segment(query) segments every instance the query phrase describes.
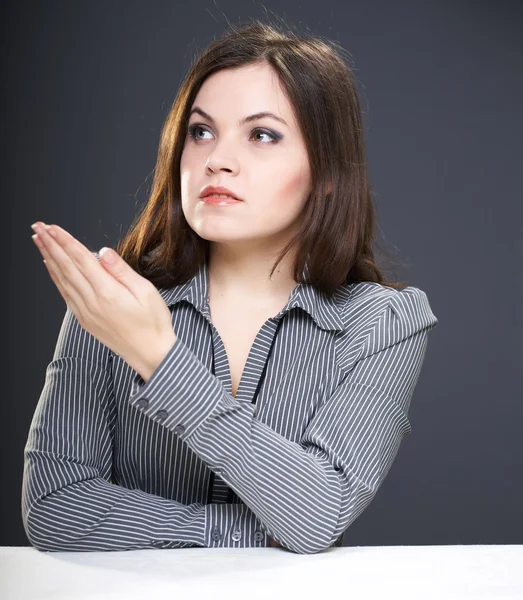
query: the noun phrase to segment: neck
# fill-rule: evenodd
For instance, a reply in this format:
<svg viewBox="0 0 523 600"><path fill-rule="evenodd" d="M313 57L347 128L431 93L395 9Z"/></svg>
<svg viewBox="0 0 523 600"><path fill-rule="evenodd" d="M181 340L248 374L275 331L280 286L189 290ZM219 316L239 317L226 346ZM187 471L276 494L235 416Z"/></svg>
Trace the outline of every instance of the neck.
<svg viewBox="0 0 523 600"><path fill-rule="evenodd" d="M270 279L270 272L276 260L277 253L261 247L254 251L251 244L248 250L235 245L211 243L209 254L208 272L209 276L209 288L212 288L213 295L244 301L246 298L253 301L264 302L288 297L296 285L293 275L294 255L292 251L288 253L280 263Z"/></svg>

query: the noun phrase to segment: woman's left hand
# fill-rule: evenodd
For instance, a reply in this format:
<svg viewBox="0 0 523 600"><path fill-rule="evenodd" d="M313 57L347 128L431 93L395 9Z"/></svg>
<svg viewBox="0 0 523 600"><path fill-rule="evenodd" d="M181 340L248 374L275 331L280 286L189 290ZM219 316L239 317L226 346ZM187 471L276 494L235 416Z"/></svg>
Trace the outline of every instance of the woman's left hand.
<svg viewBox="0 0 523 600"><path fill-rule="evenodd" d="M56 225L49 226L37 221L32 227L38 235L33 238L43 256L50 275L69 308L73 311L81 326L123 359L145 379L165 355L176 340L176 335L173 330L170 310L154 285L137 273L113 249L107 249L99 261L93 253L66 231ZM54 238L49 232L57 233Z"/></svg>

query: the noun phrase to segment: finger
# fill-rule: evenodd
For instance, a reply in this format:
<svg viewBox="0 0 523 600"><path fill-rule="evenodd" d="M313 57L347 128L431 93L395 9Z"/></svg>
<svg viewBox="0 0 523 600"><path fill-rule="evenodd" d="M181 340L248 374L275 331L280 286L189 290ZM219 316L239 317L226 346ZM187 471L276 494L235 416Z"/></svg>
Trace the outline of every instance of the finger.
<svg viewBox="0 0 523 600"><path fill-rule="evenodd" d="M48 261L50 267L68 296L72 296L75 303L83 309L86 305L95 300L95 291L93 285L78 268L75 262L61 244L52 236L48 232L43 224L40 224L39 233L39 237L42 243L42 251L47 252L46 260ZM92 255L90 255L96 263L97 259Z"/></svg>
<svg viewBox="0 0 523 600"><path fill-rule="evenodd" d="M75 315L78 321L82 324L82 316L77 305L75 303L71 297L66 295L52 270L49 266L47 259L44 259L43 262L46 267L49 274L64 299L66 304Z"/></svg>
<svg viewBox="0 0 523 600"><path fill-rule="evenodd" d="M67 293L58 275L55 271L55 267L51 266L54 262L50 256L38 234L34 234L36 235L32 236L33 240L39 249L43 258L43 262L47 269L51 278L57 287L60 293L64 298L67 302Z"/></svg>
<svg viewBox="0 0 523 600"><path fill-rule="evenodd" d="M71 270L71 266L65 273L63 266L64 261L69 260L63 250L57 249L58 244L54 242L51 236L42 232L40 227L40 232L35 240L46 262L44 263L48 270L52 279L67 304L72 303L76 308L75 313L81 310L81 314L85 314L86 307L86 303L89 299L89 294L93 294L91 287L87 282L82 283L83 287L79 287L78 280L85 279L75 268Z"/></svg>
<svg viewBox="0 0 523 600"><path fill-rule="evenodd" d="M91 287L95 295L100 295L106 292L110 293L112 290L115 294L117 286L111 273L107 271L91 251L64 229L54 224L49 227L48 233L53 232L56 236L49 235L55 242L67 255L69 259L75 266L78 272L82 274Z"/></svg>
<svg viewBox="0 0 523 600"><path fill-rule="evenodd" d="M141 276L113 249L104 247L100 250L101 264L114 278L117 281L127 288L137 301L146 306L148 301L147 297L149 292L154 290L154 285L150 282Z"/></svg>
<svg viewBox="0 0 523 600"><path fill-rule="evenodd" d="M48 259L44 258L43 262L51 278L55 284L67 305L75 314L80 323L82 318L77 305L70 296L68 296L66 291L58 278L56 274L50 266ZM33 238L33 239L43 255L45 256L49 256L37 234Z"/></svg>
<svg viewBox="0 0 523 600"><path fill-rule="evenodd" d="M55 263L49 253L39 236L35 235L33 239L40 251L43 258L43 262L53 282L66 302L68 301L70 297Z"/></svg>

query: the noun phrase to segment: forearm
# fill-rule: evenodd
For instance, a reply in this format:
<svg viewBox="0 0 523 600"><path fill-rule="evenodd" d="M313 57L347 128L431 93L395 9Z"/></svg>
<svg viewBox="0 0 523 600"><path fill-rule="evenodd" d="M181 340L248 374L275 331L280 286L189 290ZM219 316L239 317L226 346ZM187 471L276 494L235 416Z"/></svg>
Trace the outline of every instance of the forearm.
<svg viewBox="0 0 523 600"><path fill-rule="evenodd" d="M24 502L28 508L23 515L25 531L31 544L41 551L98 551L143 549L161 547L179 548L205 545L205 506L197 503L188 506L136 489L131 490L111 483L99 477L70 484L42 498L34 499L29 506L27 487L24 493Z"/></svg>
<svg viewBox="0 0 523 600"><path fill-rule="evenodd" d="M154 342L146 345L139 356L135 357L129 364L142 378L146 383L153 373L164 359L176 341L177 337L173 330L167 331Z"/></svg>
<svg viewBox="0 0 523 600"><path fill-rule="evenodd" d="M218 473L264 524L268 535L275 537L290 550L301 552L316 552L330 545L340 532L336 531L341 501L340 477L324 460L320 460L254 417L254 407L251 403L239 402L225 394L219 381L211 375L179 339L149 381L144 384L138 376L134 380L129 398L130 404L150 418L160 420L179 437L214 471Z"/></svg>

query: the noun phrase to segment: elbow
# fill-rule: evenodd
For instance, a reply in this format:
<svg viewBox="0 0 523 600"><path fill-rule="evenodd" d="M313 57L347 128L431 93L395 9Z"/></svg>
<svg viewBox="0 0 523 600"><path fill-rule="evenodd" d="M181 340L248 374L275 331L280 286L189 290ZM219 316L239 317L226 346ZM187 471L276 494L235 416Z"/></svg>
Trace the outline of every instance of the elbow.
<svg viewBox="0 0 523 600"><path fill-rule="evenodd" d="M313 540L310 539L306 541L302 540L289 550L298 554L318 554L332 547L342 546L343 538L343 533L333 539L330 535L326 540L324 535L320 539L316 538Z"/></svg>
<svg viewBox="0 0 523 600"><path fill-rule="evenodd" d="M270 547L278 547L296 554L317 554L335 545L340 545L341 536L332 536L324 530L318 531L313 531L303 532L299 535L284 539L281 542L277 540L270 533Z"/></svg>
<svg viewBox="0 0 523 600"><path fill-rule="evenodd" d="M24 531L31 546L38 550L43 552L49 550L49 546L45 537L38 533L38 526L35 522L35 510L37 510L38 504L41 499L35 498L30 498L26 492L26 486L24 483L24 490L22 494L22 506L21 514Z"/></svg>
<svg viewBox="0 0 523 600"><path fill-rule="evenodd" d="M27 520L24 519L24 527L25 533L30 545L37 550L41 552L47 552L51 550L51 546L45 536L39 535L34 528L29 519Z"/></svg>
<svg viewBox="0 0 523 600"><path fill-rule="evenodd" d="M25 533L30 545L40 552L60 552L85 551L85 548L81 547L76 538L67 539L61 532L57 532L50 528L37 524L33 524L29 521L28 526L25 527Z"/></svg>
<svg viewBox="0 0 523 600"><path fill-rule="evenodd" d="M294 549L295 553L302 554L318 554L328 549L337 542L337 538L332 536L330 532L323 528L321 531L317 531L315 534L307 536L307 538L298 540Z"/></svg>
<svg viewBox="0 0 523 600"><path fill-rule="evenodd" d="M284 549L296 554L318 554L332 546L334 544L321 544L308 542L306 543L302 542L297 544L292 544L291 547L281 546Z"/></svg>
<svg viewBox="0 0 523 600"><path fill-rule="evenodd" d="M22 513L22 519L25 533L30 545L40 552L65 551L73 551L77 549L74 544L74 540L68 539L60 529L55 524L52 517L49 517L42 508L43 499L42 498L34 503L29 510L24 509Z"/></svg>
<svg viewBox="0 0 523 600"><path fill-rule="evenodd" d="M26 536L31 546L37 550L43 552L48 552L52 550L52 546L49 542L49 538L42 532L34 521L31 510L22 513L22 517L23 525Z"/></svg>
<svg viewBox="0 0 523 600"><path fill-rule="evenodd" d="M340 546L343 538L343 531L340 531L340 525L344 525L340 519L344 498L340 486L334 486L326 493L316 505L316 510L309 513L308 517L303 518L301 524L296 524L292 529L293 535L277 541L286 549L296 554L318 554L333 546Z"/></svg>

